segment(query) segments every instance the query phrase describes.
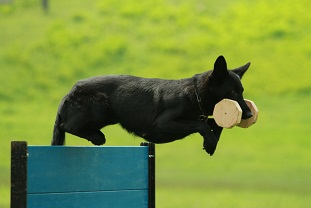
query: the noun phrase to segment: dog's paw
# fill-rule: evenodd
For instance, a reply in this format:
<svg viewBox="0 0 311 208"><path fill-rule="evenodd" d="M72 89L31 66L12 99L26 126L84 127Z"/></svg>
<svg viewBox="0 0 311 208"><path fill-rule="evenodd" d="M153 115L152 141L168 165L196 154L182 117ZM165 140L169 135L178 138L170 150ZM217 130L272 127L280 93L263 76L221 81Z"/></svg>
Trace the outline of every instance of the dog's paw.
<svg viewBox="0 0 311 208"><path fill-rule="evenodd" d="M101 138L98 138L90 140L92 143L93 144L98 146L101 145L105 144L106 140Z"/></svg>
<svg viewBox="0 0 311 208"><path fill-rule="evenodd" d="M216 149L217 143L213 142L209 141L211 140L204 139L203 148L211 157L213 155Z"/></svg>

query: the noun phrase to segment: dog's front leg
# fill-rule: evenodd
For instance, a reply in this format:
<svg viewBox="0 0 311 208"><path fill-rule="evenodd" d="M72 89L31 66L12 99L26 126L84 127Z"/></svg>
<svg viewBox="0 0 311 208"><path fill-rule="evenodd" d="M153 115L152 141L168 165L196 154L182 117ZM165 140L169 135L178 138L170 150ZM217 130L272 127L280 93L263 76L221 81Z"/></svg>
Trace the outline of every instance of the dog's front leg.
<svg viewBox="0 0 311 208"><path fill-rule="evenodd" d="M220 136L222 132L223 128L218 126L215 121L214 119L210 118L207 121L208 127L209 125L210 131L209 129L206 135L207 135L206 137L202 135L204 138L203 146L206 152L210 154L211 155L213 155L216 148L218 142L220 138Z"/></svg>
<svg viewBox="0 0 311 208"><path fill-rule="evenodd" d="M223 128L223 127L218 126L216 122L213 118L208 118L207 122L209 126L210 126L212 131L213 131L213 133L218 140L220 139L220 136L222 132Z"/></svg>
<svg viewBox="0 0 311 208"><path fill-rule="evenodd" d="M207 122L196 120L189 120L169 119L163 119L162 118L158 119L158 129L161 136L157 138L154 142L159 143L164 143L173 141L184 137L194 133L199 133L203 136L204 140L204 147L205 151L211 155L213 155L216 148L219 137L221 133L221 130L215 128L211 128Z"/></svg>

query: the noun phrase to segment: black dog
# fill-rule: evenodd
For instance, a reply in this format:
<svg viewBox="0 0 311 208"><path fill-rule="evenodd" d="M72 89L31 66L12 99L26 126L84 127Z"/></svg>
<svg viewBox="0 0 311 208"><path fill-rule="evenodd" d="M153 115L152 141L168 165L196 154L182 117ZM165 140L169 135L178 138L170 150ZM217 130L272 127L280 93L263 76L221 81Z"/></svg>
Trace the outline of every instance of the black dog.
<svg viewBox="0 0 311 208"><path fill-rule="evenodd" d="M168 80L149 78L141 78L132 76L124 75L100 76L78 81L72 89L63 99L60 104L55 122L52 145L63 145L65 138L65 132L67 132L90 141L96 145L100 145L104 144L106 140L104 134L99 130L108 125L120 123L122 127L129 132L141 137L150 142L157 143L165 143L180 139L197 132L203 136L204 140L203 146L207 153L213 155L222 130L213 119L207 117L212 114L215 104L225 98L236 100L243 110L242 118L245 119L252 117L251 111L246 104L243 98L243 88L240 79L249 67L250 63L233 70L228 71L226 62L223 56L219 56L214 65L214 70L192 76L194 77L178 80Z"/></svg>

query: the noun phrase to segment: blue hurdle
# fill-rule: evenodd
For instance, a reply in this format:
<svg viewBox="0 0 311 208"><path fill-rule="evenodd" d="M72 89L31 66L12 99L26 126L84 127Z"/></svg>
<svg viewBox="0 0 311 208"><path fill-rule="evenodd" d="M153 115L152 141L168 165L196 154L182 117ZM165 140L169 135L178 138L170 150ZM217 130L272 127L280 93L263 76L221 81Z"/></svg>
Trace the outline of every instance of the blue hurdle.
<svg viewBox="0 0 311 208"><path fill-rule="evenodd" d="M142 143L141 146L122 147L92 146L83 147L67 146L28 146L26 142L11 142L11 208L34 207L43 207L47 208L64 207L84 208L87 207L100 207L119 208L123 207L132 208L155 208L155 145L151 143Z"/></svg>

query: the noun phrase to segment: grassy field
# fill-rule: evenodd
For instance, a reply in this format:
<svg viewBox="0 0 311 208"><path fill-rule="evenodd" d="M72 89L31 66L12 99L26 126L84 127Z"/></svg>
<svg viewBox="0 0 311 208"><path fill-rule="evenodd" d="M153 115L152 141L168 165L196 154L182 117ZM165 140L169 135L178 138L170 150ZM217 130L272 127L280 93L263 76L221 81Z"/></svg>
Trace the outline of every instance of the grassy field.
<svg viewBox="0 0 311 208"><path fill-rule="evenodd" d="M196 134L177 142L157 146L157 207L163 208L176 207L298 207L308 207L311 203L311 153L310 133L311 113L307 110L311 104L311 73L309 67L311 63L311 16L309 9L311 5L309 1L271 1L221 0L216 2L207 0L183 1L167 0L138 2L129 0L125 5L111 0L90 2L65 0L60 2L51 1L49 13L44 13L37 0L14 1L14 4L0 4L0 136L1 140L0 155L0 207L9 207L10 165L10 140L25 140L32 145L49 145L58 102L77 80L94 75L123 73L148 77L177 78L188 77L212 68L215 58L222 53L226 58L230 69L252 61L251 67L243 79L245 89L245 97L255 101L260 111L258 123L248 129L235 128L224 131L214 157L209 157L202 149L202 138ZM139 145L141 139L130 135L117 126L104 128L107 139L107 145ZM68 135L66 145L91 145L84 140Z"/></svg>

